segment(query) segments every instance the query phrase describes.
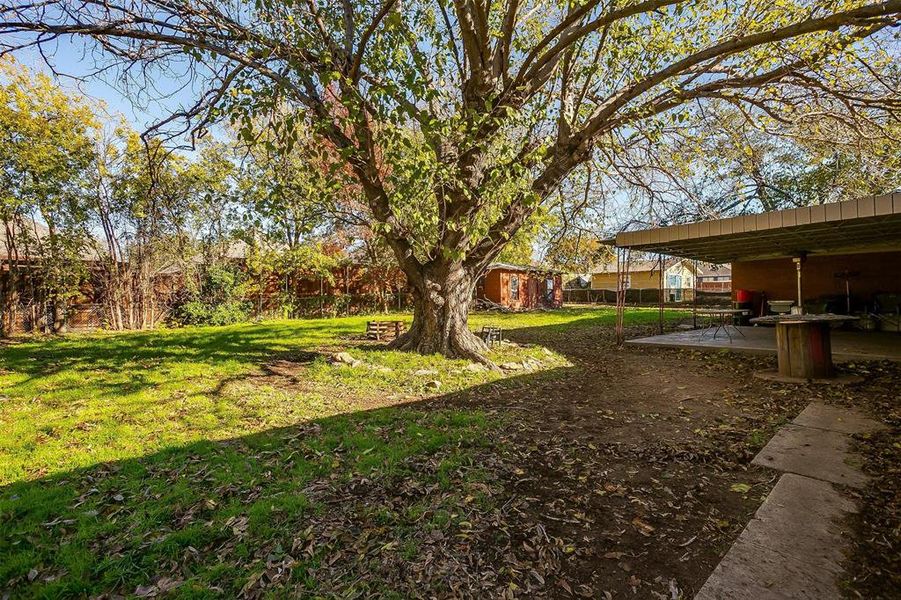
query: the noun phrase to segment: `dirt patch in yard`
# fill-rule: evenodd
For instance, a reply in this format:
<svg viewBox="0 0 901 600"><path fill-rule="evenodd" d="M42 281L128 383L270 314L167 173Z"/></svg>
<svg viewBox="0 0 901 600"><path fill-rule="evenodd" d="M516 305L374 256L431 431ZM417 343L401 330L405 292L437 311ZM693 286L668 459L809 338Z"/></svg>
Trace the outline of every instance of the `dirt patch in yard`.
<svg viewBox="0 0 901 600"><path fill-rule="evenodd" d="M850 369L865 374L867 383L849 388L766 383L752 377L754 372L775 367L775 357L615 346L610 327L587 327L550 333L540 328L507 332L513 342L543 345L565 356L574 366L540 379L526 373L467 391L411 403L414 410L446 409L487 410L506 424L481 448L478 468L483 471L491 508L465 505L465 528L432 533L415 541L418 552L399 565L380 565L379 569L409 594L418 586L467 597L489 593L515 597L692 598L776 483L777 474L749 463L781 424L788 422L813 400L853 405L885 419L891 389L901 371L896 365L850 365ZM335 508L319 517L321 531L338 540L340 531L368 530L371 511L403 512L405 502L437 500L408 480L387 485L362 478L337 489L322 488L324 501ZM875 541L872 534L849 564L849 590L864 589L868 598L891 597L884 589L897 583L896 561L878 555L877 550L898 540ZM879 485L865 493L866 506L879 510L853 525L860 533L897 524L897 498L886 500L886 474L893 472L885 463L891 444L867 445ZM334 581L333 591L344 590L341 581L370 579L366 566L336 560L325 577ZM410 398L357 398L355 402L368 408L410 402ZM631 337L652 334L651 328L632 328ZM425 462L417 468L433 471L436 465ZM450 589L435 580L447 575Z"/></svg>
<svg viewBox="0 0 901 600"><path fill-rule="evenodd" d="M849 388L768 384L752 378L753 371L774 367L774 358L731 354L614 347L609 329L585 329L556 336L527 331L510 334L522 343L538 341L567 356L576 367L564 377L523 390L498 387L495 393L455 399L456 403L491 406L510 415L504 435L504 461L515 475L505 483L509 497L501 519L505 552L498 553L498 560L506 560L517 590L527 595L646 598L692 598L775 484L777 473L750 465L751 459L779 427L816 399L856 405L877 413L872 398L886 398L900 369L889 364L874 369L865 384ZM850 567L854 577L869 579L867 597L890 597L892 559L880 558L879 565L858 556ZM893 535L884 506L875 520L888 537L897 536L897 516ZM547 561L548 548L563 548L557 560ZM873 505L887 496L871 491ZM872 370L874 366L854 365L851 369Z"/></svg>

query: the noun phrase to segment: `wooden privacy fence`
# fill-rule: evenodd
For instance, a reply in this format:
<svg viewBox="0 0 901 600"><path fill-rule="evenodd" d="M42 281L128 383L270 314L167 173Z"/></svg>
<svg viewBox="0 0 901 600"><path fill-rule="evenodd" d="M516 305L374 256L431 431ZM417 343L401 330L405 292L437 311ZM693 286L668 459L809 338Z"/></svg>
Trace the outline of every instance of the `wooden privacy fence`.
<svg viewBox="0 0 901 600"><path fill-rule="evenodd" d="M49 313L50 306L45 303L36 303L34 304L21 304L16 306L13 311L14 316L10 321L10 331L4 331L3 335L11 335L27 333L36 333L46 331L53 326L53 316ZM106 326L106 308L103 304L91 303L69 305L66 310L65 329L69 331L92 331ZM3 321L7 321L5 313Z"/></svg>
<svg viewBox="0 0 901 600"><path fill-rule="evenodd" d="M292 318L329 317L374 314L381 312L399 311L408 310L412 304L410 295L405 293L380 295L374 294L350 294L316 295L300 297L295 299L292 307L279 307L267 306L269 300L265 300L261 308L259 299L253 300L253 317L258 318Z"/></svg>

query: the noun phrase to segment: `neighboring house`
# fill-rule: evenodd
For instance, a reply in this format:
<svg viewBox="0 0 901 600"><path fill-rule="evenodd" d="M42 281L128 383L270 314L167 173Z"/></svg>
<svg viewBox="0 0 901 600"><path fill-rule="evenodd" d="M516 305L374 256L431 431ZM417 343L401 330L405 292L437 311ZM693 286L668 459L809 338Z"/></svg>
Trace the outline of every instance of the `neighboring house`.
<svg viewBox="0 0 901 600"><path fill-rule="evenodd" d="M492 263L477 283L476 297L510 309L558 308L562 306L563 300L562 276L559 272L538 267L524 266L502 263Z"/></svg>
<svg viewBox="0 0 901 600"><path fill-rule="evenodd" d="M666 300L676 302L692 298L695 281L695 269L693 264L689 261L673 258L664 260L663 286L667 293ZM633 260L629 264L626 280L626 289L650 289L659 290L661 286L660 269L660 262L656 260ZM605 263L591 275L591 289L598 290L617 290L617 267L616 263Z"/></svg>
<svg viewBox="0 0 901 600"><path fill-rule="evenodd" d="M732 288L732 274L731 265L724 264L699 263L698 267L697 282L697 287L699 291L708 292L731 292Z"/></svg>
<svg viewBox="0 0 901 600"><path fill-rule="evenodd" d="M589 289L591 282L591 274L573 274L564 283L564 289L570 290L571 289Z"/></svg>

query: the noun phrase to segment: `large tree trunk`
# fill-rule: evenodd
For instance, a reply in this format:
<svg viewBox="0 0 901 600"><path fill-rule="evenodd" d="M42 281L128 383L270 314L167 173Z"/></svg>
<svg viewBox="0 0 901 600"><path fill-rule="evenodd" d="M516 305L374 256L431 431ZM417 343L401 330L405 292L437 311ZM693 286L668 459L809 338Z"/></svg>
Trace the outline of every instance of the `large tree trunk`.
<svg viewBox="0 0 901 600"><path fill-rule="evenodd" d="M492 364L484 355L488 348L486 344L468 329L468 315L474 288L474 277L457 262L434 264L421 268L417 277L408 277L413 292L414 316L410 329L391 344L393 348L427 354L437 353L453 358L465 358L485 364Z"/></svg>

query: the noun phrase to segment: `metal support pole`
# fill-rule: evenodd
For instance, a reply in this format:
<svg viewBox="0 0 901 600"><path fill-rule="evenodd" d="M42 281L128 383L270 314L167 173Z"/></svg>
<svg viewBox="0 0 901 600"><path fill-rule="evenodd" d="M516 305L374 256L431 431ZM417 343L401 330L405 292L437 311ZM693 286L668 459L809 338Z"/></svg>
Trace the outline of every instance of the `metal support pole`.
<svg viewBox="0 0 901 600"><path fill-rule="evenodd" d="M694 260L693 289L693 328L696 329L697 327L697 284L698 262L697 260Z"/></svg>
<svg viewBox="0 0 901 600"><path fill-rule="evenodd" d="M622 344L623 324L623 310L621 298L622 282L621 266L622 262L622 250L617 247L616 252L617 273L616 280L617 284L616 293L616 310L615 333L616 341L618 346Z"/></svg>
<svg viewBox="0 0 901 600"><path fill-rule="evenodd" d="M658 280L659 278L658 293L659 314L658 323L658 330L661 335L664 333L664 286L663 263L663 255L658 252Z"/></svg>

